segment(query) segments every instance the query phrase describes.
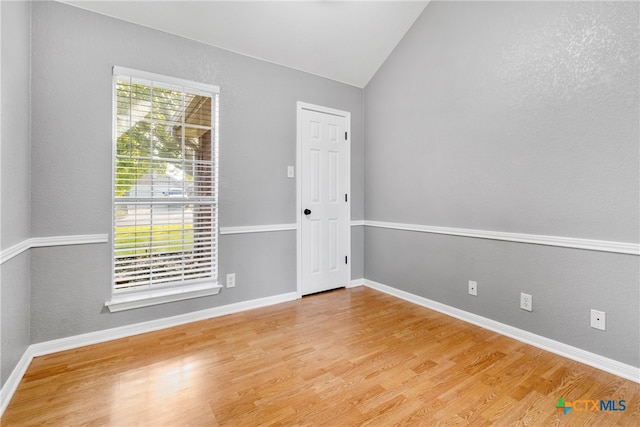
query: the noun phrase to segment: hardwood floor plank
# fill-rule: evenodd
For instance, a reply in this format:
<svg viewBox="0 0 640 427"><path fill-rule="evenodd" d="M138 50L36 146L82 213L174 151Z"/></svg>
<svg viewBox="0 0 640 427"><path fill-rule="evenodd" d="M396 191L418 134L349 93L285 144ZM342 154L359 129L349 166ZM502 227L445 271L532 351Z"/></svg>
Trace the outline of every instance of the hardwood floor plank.
<svg viewBox="0 0 640 427"><path fill-rule="evenodd" d="M23 378L1 421L3 426L242 426L267 425L306 426L386 426L391 425L460 426L549 426L640 426L640 385L362 286L314 295L299 300L35 358ZM555 407L561 397L568 402L583 400L625 400L626 411L580 411L580 405L566 414Z"/></svg>

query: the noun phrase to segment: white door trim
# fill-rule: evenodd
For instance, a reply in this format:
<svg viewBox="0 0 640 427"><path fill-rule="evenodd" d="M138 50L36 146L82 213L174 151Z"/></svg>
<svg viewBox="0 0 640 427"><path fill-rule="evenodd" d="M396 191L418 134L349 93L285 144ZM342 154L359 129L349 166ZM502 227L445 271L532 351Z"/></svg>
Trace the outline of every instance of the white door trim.
<svg viewBox="0 0 640 427"><path fill-rule="evenodd" d="M350 208L352 194L350 190L351 165L350 160L351 137L350 112L335 109L298 101L296 111L297 115L296 124L297 124L296 135L297 140L296 145L296 234L297 244L296 248L297 266L297 297L302 298L302 191L301 174L302 156L302 142L301 119L303 110L307 110L334 115L345 118L346 122L347 140L348 147L347 152L347 175L349 178L346 183L347 193L349 197L348 203ZM346 283L349 283L351 274L351 262L352 264L350 233L346 236L348 257L347 269L349 277ZM350 223L351 219L351 213L349 207L347 221Z"/></svg>

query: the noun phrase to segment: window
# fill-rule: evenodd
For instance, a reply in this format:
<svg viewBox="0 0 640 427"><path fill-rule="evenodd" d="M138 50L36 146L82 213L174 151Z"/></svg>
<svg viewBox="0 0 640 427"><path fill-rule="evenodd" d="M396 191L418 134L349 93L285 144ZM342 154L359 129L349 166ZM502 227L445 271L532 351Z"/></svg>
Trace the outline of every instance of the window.
<svg viewBox="0 0 640 427"><path fill-rule="evenodd" d="M105 305L114 311L217 293L220 287L217 283L217 203L218 87L119 67L114 67L113 250L113 299Z"/></svg>

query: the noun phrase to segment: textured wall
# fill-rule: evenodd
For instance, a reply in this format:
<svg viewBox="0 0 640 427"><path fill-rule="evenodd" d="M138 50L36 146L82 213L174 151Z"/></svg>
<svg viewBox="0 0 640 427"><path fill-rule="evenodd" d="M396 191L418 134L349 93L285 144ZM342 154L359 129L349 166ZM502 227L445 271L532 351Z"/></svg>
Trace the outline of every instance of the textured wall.
<svg viewBox="0 0 640 427"><path fill-rule="evenodd" d="M29 238L30 234L30 143L29 139L30 127L29 122L30 30L30 4L26 2L1 2L1 81L2 123L0 180L1 184L0 199L0 249L4 250ZM6 380L29 344L29 253L23 253L0 265L0 385L4 385Z"/></svg>
<svg viewBox="0 0 640 427"><path fill-rule="evenodd" d="M629 2L431 2L365 90L366 128L366 219L467 228L633 242L639 241L638 96L638 4Z"/></svg>
<svg viewBox="0 0 640 427"><path fill-rule="evenodd" d="M365 90L366 149L365 154L365 216L369 220L630 242L638 242L640 222L638 150L639 132L638 2L431 2ZM445 236L368 228L365 232L365 277L634 365L640 366L638 257ZM608 329L605 333L589 328L589 308L607 311ZM519 292L533 294L534 310L531 314L519 309ZM467 296L467 280L479 281L479 297Z"/></svg>
<svg viewBox="0 0 640 427"><path fill-rule="evenodd" d="M364 226L353 226L351 229L351 279L360 279L364 278Z"/></svg>
<svg viewBox="0 0 640 427"><path fill-rule="evenodd" d="M32 226L34 236L111 233L111 127L112 65L119 65L219 85L221 90L220 133L220 226L232 226L295 223L295 180L286 178L286 166L295 164L296 134L296 101L302 101L348 111L352 114L352 156L363 158L362 89L345 85L57 3L43 2L33 4L33 65L32 69L33 173ZM296 290L295 232L273 232L260 234L222 236L220 246L220 276L236 272L237 288L222 290L221 295L110 314L102 307L110 295L110 245L92 245L32 250L32 342L36 342L133 323ZM352 167L353 219L363 219L363 166L361 161Z"/></svg>
<svg viewBox="0 0 640 427"><path fill-rule="evenodd" d="M0 248L6 249L30 237L30 108L29 99L30 82L29 78L30 70L30 33L29 28L30 16L30 6L28 2L2 2L2 132L1 197L1 232Z"/></svg>
<svg viewBox="0 0 640 427"><path fill-rule="evenodd" d="M29 292L30 272L30 252L25 252L20 255L2 264L0 271L1 288L0 293L0 320L1 332L0 353L1 385L3 385L30 344L30 296Z"/></svg>

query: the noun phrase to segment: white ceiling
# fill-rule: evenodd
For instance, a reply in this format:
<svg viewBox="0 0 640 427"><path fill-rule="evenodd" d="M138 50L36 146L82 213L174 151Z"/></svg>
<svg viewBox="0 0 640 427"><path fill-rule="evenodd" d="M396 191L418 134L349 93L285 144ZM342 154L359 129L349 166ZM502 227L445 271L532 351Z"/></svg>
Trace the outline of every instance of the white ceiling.
<svg viewBox="0 0 640 427"><path fill-rule="evenodd" d="M362 88L366 85L425 7L429 1L268 1L86 1L60 0L68 4L183 37Z"/></svg>

